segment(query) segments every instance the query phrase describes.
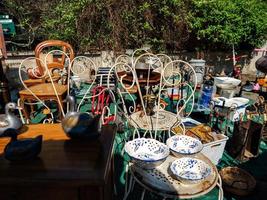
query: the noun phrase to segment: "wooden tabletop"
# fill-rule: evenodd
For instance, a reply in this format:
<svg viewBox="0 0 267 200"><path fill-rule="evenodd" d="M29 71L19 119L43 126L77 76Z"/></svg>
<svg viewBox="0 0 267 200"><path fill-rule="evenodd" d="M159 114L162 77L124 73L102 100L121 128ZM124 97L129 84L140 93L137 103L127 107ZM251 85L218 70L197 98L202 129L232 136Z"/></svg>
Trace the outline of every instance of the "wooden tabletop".
<svg viewBox="0 0 267 200"><path fill-rule="evenodd" d="M53 184L68 186L78 186L103 185L107 181L108 171L112 155L113 143L116 131L116 127L112 125L103 126L101 135L97 140L89 141L75 141L71 140L66 136L61 127L61 124L40 124L36 125L30 125L24 126L18 138L31 138L40 134L43 135L43 143L42 150L38 158L30 161L16 162L11 162L5 159L3 155L4 148L9 141L7 138L0 138L0 185L24 186L37 184L46 186Z"/></svg>

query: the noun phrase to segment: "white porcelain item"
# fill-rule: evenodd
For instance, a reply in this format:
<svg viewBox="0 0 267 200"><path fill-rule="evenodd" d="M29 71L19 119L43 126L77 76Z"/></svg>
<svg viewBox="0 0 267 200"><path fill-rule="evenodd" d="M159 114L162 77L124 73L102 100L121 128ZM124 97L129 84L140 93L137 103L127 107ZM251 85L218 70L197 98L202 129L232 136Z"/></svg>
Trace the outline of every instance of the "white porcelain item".
<svg viewBox="0 0 267 200"><path fill-rule="evenodd" d="M172 162L170 166L170 169L173 175L179 180L186 182L196 182L200 181L204 179L210 175L212 170L212 167L205 162L199 159L188 157L183 157Z"/></svg>
<svg viewBox="0 0 267 200"><path fill-rule="evenodd" d="M241 97L228 98L230 99L223 97L215 97L217 98L213 98L212 100L215 104L216 105L223 106L224 104L224 107L231 107L236 106L237 108L241 108L240 107L248 105L249 101L249 99Z"/></svg>
<svg viewBox="0 0 267 200"><path fill-rule="evenodd" d="M176 156L180 156L181 154L185 154L189 155L191 154L195 154L201 151L203 147L203 146L200 140L197 139L189 136L183 135L176 135L169 138L166 143L167 145L170 149L172 153Z"/></svg>
<svg viewBox="0 0 267 200"><path fill-rule="evenodd" d="M249 99L244 98L240 97L236 97L228 99L223 97L216 97L218 98L213 98L212 101L214 104L215 105L227 108L225 111L222 107L221 112L228 112L228 108L236 108L235 110L230 112L230 120L233 121L238 121L241 113L243 115L245 114L245 110L248 105L249 101Z"/></svg>
<svg viewBox="0 0 267 200"><path fill-rule="evenodd" d="M130 141L125 144L125 149L126 153L130 156L132 162L140 167L147 169L152 169L164 162L169 154L169 150L168 146L154 139L142 138L138 138L131 141Z"/></svg>
<svg viewBox="0 0 267 200"><path fill-rule="evenodd" d="M238 86L241 82L241 80L230 77L215 77L215 79L214 77L215 85L220 84L232 84L234 86Z"/></svg>

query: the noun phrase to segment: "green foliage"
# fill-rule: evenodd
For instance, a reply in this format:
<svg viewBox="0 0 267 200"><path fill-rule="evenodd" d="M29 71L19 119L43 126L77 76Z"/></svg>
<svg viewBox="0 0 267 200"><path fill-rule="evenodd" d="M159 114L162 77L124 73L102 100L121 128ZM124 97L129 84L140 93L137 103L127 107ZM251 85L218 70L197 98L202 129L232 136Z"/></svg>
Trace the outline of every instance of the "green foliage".
<svg viewBox="0 0 267 200"><path fill-rule="evenodd" d="M109 49L120 50L128 48L136 48L146 45L151 45L156 51L165 50L186 49L190 46L194 48L197 47L214 47L227 48L234 43L237 46L244 44L254 46L258 45L266 39L267 27L267 2L262 0L74 0L30 0L22 2L19 0L3 0L6 8L14 17L18 19L20 26L26 29L30 27L35 31L35 36L37 41L48 39L60 39L70 42L77 50L84 51L95 49Z"/></svg>
<svg viewBox="0 0 267 200"><path fill-rule="evenodd" d="M41 14L40 34L45 36L45 35L50 39L57 39L66 40L70 42L75 44L75 41L79 41L79 38L77 36L77 26L76 26L79 15L82 11L84 7L89 1L90 0L83 0L75 1L68 0L64 1L61 1L53 3L49 6L54 9L49 9L49 12L45 12Z"/></svg>
<svg viewBox="0 0 267 200"><path fill-rule="evenodd" d="M230 46L233 44L237 45L246 44L253 46L260 45L266 39L267 27L267 5L266 1L254 0L210 0L212 1L204 0L193 0L191 11L191 23L193 32L196 34L198 40L202 41L202 45L204 42L210 46L219 45Z"/></svg>

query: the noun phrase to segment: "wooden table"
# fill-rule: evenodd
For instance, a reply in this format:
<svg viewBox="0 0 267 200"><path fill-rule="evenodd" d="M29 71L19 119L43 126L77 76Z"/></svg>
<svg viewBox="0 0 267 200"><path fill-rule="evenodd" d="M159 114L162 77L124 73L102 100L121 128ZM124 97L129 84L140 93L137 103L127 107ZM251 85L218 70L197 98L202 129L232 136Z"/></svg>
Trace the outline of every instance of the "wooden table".
<svg viewBox="0 0 267 200"><path fill-rule="evenodd" d="M31 161L15 162L6 161L3 155L3 149L10 139L4 138L0 138L0 193L0 199L3 200L50 200L83 200L90 199L95 200L99 199L103 200L108 199L112 199L113 187L113 179L112 181L113 170L112 157L113 143L116 131L116 127L112 125L104 126L101 135L97 140L91 141L74 141L67 138L64 133L60 124L40 124L36 125L30 125L23 127L22 133L18 138L27 138L42 134L44 138L43 145L41 153L37 159Z"/></svg>

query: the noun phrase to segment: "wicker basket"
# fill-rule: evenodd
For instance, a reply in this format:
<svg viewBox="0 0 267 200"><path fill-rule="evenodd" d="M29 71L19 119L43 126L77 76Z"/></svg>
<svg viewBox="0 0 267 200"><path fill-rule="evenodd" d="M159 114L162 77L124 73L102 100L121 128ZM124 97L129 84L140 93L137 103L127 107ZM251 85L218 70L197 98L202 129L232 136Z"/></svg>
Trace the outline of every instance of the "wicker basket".
<svg viewBox="0 0 267 200"><path fill-rule="evenodd" d="M224 190L230 193L240 196L244 196L249 194L253 191L256 186L256 181L254 177L244 170L241 169L237 167L227 167L225 168L224 168L219 172L222 179L223 187Z"/></svg>

